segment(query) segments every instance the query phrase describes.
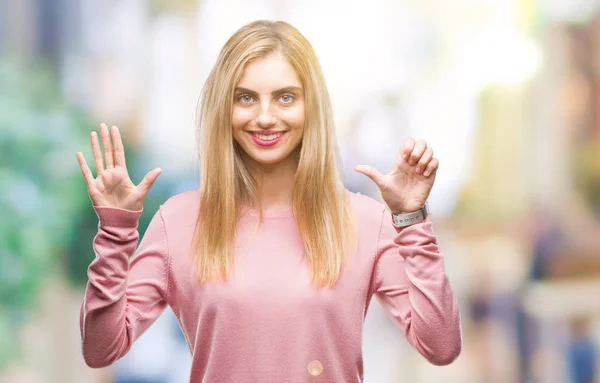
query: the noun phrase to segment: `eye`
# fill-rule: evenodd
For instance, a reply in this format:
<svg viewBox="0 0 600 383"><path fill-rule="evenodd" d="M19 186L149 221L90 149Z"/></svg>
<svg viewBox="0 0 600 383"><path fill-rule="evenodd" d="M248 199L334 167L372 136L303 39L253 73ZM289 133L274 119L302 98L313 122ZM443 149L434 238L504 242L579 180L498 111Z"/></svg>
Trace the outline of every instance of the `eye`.
<svg viewBox="0 0 600 383"><path fill-rule="evenodd" d="M246 94L243 94L238 96L238 100L242 103L250 103L255 99L251 96Z"/></svg>
<svg viewBox="0 0 600 383"><path fill-rule="evenodd" d="M285 94L280 97L280 98L283 103L290 103L294 101L294 96L289 94Z"/></svg>

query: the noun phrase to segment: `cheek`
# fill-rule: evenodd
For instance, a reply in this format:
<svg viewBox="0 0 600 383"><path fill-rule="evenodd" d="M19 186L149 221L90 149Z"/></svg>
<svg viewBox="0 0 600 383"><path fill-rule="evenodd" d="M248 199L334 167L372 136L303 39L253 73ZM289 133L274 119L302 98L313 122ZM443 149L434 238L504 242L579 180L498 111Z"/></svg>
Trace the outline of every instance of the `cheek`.
<svg viewBox="0 0 600 383"><path fill-rule="evenodd" d="M240 108L234 107L232 113L232 124L234 129L241 129L253 118L251 110L246 108Z"/></svg>
<svg viewBox="0 0 600 383"><path fill-rule="evenodd" d="M295 129L302 129L304 125L305 112L303 107L299 107L288 110L285 116L285 120L287 125Z"/></svg>

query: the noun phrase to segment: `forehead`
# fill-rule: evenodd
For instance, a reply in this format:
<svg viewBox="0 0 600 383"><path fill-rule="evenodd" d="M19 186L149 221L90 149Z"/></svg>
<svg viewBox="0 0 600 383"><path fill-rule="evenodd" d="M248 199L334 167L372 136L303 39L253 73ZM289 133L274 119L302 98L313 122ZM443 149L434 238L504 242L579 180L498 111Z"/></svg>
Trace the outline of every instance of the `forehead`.
<svg viewBox="0 0 600 383"><path fill-rule="evenodd" d="M289 61L281 54L281 53L277 52L252 61L246 65L241 78L237 86L247 88L258 90L263 89L271 89L292 86L301 87L301 82L296 71Z"/></svg>

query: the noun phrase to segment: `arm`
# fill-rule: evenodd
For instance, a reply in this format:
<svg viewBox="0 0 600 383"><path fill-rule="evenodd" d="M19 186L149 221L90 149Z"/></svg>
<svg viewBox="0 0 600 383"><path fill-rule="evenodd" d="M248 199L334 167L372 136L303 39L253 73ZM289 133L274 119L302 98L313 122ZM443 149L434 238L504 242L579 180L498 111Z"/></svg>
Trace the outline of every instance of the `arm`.
<svg viewBox="0 0 600 383"><path fill-rule="evenodd" d="M83 355L87 365L96 368L108 366L128 352L134 341L142 335L166 308L169 262L168 248L164 224L160 208L151 221L137 250L138 232L138 220L142 211L134 211L116 208L100 207L94 206L99 219L99 230L92 243L96 256L88 268L88 281L80 313L80 325ZM131 254L136 255L129 263Z"/></svg>
<svg viewBox="0 0 600 383"><path fill-rule="evenodd" d="M377 298L396 326L403 329L409 343L421 353L427 360L436 365L448 365L460 354L462 346L462 338L458 303L444 270L444 260L439 250L429 217L423 222L397 230L392 224L391 214L384 207L376 254L372 288Z"/></svg>

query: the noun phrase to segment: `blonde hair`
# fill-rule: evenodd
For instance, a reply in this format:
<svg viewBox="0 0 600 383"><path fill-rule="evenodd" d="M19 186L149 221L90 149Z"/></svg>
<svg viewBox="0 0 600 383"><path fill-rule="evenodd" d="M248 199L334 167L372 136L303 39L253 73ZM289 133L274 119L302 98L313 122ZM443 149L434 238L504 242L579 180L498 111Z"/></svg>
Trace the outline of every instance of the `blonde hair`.
<svg viewBox="0 0 600 383"><path fill-rule="evenodd" d="M198 280L202 282L227 278L234 262L234 244L237 223L244 205L258 206L262 216L262 203L259 199L257 183L243 159L242 151L233 138L231 119L235 88L249 62L279 51L294 67L303 85L305 94L305 126L294 184L292 206L297 225L303 240L305 253L311 269L311 283L322 286L335 284L345 264L345 256L351 249L356 236L349 194L345 190L341 177L331 104L323 75L316 54L307 39L296 28L285 22L260 20L243 26L231 36L222 49L203 89L198 111L197 137L200 159L200 206L192 246L192 258L195 262Z"/></svg>

